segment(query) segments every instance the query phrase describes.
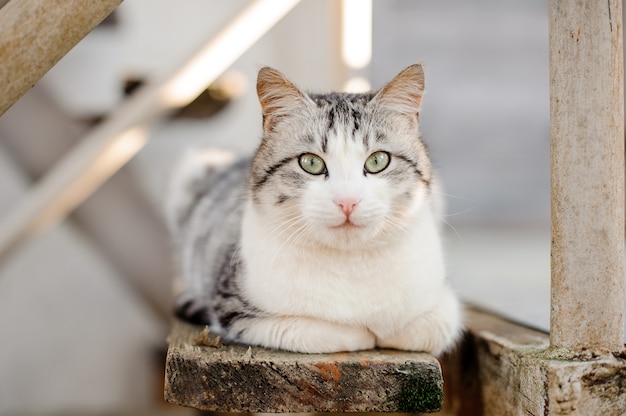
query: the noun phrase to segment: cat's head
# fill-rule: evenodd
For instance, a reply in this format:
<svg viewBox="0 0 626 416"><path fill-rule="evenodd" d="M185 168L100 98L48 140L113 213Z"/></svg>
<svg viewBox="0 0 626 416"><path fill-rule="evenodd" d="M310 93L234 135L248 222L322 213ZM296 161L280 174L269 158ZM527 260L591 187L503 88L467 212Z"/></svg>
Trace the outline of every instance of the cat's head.
<svg viewBox="0 0 626 416"><path fill-rule="evenodd" d="M259 71L257 89L263 113L263 139L254 159L249 185L252 203L271 228L270 232L295 244L320 244L331 248L352 249L392 242L406 230L428 201L432 170L430 161L419 133L419 113L424 87L424 75L421 65L414 65L407 68L376 93L357 94L335 93L320 95L304 93L277 71L266 67Z"/></svg>

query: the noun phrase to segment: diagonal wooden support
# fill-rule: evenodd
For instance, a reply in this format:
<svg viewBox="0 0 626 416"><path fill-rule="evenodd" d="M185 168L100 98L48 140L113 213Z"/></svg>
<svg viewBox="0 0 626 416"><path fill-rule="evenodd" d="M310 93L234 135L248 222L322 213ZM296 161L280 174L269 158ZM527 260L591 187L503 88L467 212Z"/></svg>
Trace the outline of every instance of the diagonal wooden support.
<svg viewBox="0 0 626 416"><path fill-rule="evenodd" d="M95 127L82 141L21 199L9 213L0 219L0 262L23 242L60 221L139 151L147 141L148 129L172 110L191 101L294 7L298 4L300 0L287 0L279 2L268 0L254 0L190 59L179 64L169 76L159 82L144 87L115 109L104 122ZM17 35L5 31L3 25L7 15L12 16L11 10L14 2L19 5L26 3L31 4L30 0L14 0L0 10L0 89L6 86L1 82L10 83L19 76L12 70L3 78L3 67L8 66L10 70L14 62L3 62L2 35L6 34L8 40ZM48 3L41 0L33 0L32 4L39 5L39 12L44 14L46 5L64 2L58 0ZM26 26L37 32L32 26L37 24L38 15L28 16ZM85 0L72 0L66 4L85 3ZM21 63L19 54L12 59ZM63 19L63 24L71 24Z"/></svg>
<svg viewBox="0 0 626 416"><path fill-rule="evenodd" d="M0 116L10 107L84 37L119 5L123 0L103 0L99 1L83 0L11 0L0 9Z"/></svg>
<svg viewBox="0 0 626 416"><path fill-rule="evenodd" d="M394 412L425 413L438 411L442 405L442 377L438 361L428 354L387 350L376 350L348 353L324 354L299 354L238 345L227 345L213 337L202 327L176 321L169 339L170 345L167 355L165 397L170 402L203 410L226 412Z"/></svg>

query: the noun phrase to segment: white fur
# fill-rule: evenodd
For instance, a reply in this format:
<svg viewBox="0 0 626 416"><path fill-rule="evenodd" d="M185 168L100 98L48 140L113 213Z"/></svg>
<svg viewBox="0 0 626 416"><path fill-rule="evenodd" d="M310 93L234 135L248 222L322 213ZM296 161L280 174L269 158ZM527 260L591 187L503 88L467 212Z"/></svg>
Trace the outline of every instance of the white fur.
<svg viewBox="0 0 626 416"><path fill-rule="evenodd" d="M430 161L418 132L418 114L424 87L423 71L420 65L413 65L400 73L366 104L353 102L355 112L345 111L342 117L329 119L328 109L316 103L275 70L266 67L260 71L257 87L264 117L265 136L253 163L249 198L244 209L240 242L241 267L236 276L246 306L234 303L241 315L221 329L216 319L212 328L240 342L287 350L315 353L368 349L378 346L439 354L453 346L462 329L460 306L446 279L439 230L440 213ZM323 159L327 169L322 175L309 175L300 168L297 155L311 151ZM364 162L375 151L385 151L391 155L389 171L371 175L364 171ZM183 194L169 211L175 214L171 221L184 216L186 203ZM183 176L194 178L200 174L189 164ZM186 262L195 266L196 252L190 250ZM205 275L196 273L200 290ZM341 123L359 113L359 121ZM375 135L380 128L387 135L379 140ZM324 140L322 146L306 138Z"/></svg>
<svg viewBox="0 0 626 416"><path fill-rule="evenodd" d="M329 332L322 338L313 329L305 330L288 345L281 340L259 339L264 333L269 335L273 332L259 327L254 339L245 340L272 347L317 352L346 349L346 326L374 334L378 346L440 353L457 337L461 324L459 305L444 280L445 275L440 242L434 219L428 208L415 220L406 236L395 244L364 250L344 251L320 246L301 244L290 245L271 235L272 231L253 208L248 205L244 214L242 254L248 263L249 272L245 276L244 287L247 297L260 307L277 315L288 317L288 324L276 320L275 324L294 326L292 317L307 317L315 320ZM371 339L362 335L362 342L350 349L371 348ZM334 331L328 327L328 323L338 324Z"/></svg>
<svg viewBox="0 0 626 416"><path fill-rule="evenodd" d="M365 349L375 346L440 353L451 346L461 331L461 315L458 301L446 282L437 215L433 211L425 189L420 190L412 205L401 206L392 213L390 207L401 190L389 190L389 184L375 176L363 177L362 166L367 155L353 143L351 149L333 149L328 153L341 155L341 161L328 157L326 162L332 174L328 180L313 181L305 191L304 201L287 208L278 209L268 206L261 209L249 201L244 211L241 252L247 268L242 281L246 297L256 306L275 315L250 329L242 341L271 347L306 352L322 352ZM333 228L345 222L344 214L333 201L340 197L360 200L350 220L359 227ZM390 227L385 218L391 218L395 226Z"/></svg>

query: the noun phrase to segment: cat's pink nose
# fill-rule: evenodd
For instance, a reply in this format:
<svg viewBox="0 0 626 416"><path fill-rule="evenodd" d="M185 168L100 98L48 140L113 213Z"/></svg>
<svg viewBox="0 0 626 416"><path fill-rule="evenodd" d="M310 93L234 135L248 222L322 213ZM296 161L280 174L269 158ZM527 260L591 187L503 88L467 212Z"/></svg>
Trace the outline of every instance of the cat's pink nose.
<svg viewBox="0 0 626 416"><path fill-rule="evenodd" d="M336 199L334 202L340 207L344 214L348 219L350 215L351 215L359 201L358 199L352 198L339 198L341 199Z"/></svg>

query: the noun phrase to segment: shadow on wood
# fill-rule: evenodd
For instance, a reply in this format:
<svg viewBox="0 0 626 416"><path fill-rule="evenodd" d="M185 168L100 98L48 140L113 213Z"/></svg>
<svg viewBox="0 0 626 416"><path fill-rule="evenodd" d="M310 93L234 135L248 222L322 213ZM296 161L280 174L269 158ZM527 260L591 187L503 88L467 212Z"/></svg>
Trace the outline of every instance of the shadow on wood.
<svg viewBox="0 0 626 416"><path fill-rule="evenodd" d="M166 365L165 398L170 402L203 410L229 412L395 412L426 413L440 410L443 398L443 383L440 366L437 360L428 354L390 350L374 350L349 353L321 354L299 354L238 345L225 344L202 327L176 321L170 339Z"/></svg>

